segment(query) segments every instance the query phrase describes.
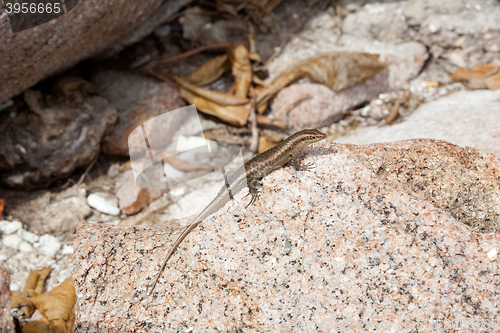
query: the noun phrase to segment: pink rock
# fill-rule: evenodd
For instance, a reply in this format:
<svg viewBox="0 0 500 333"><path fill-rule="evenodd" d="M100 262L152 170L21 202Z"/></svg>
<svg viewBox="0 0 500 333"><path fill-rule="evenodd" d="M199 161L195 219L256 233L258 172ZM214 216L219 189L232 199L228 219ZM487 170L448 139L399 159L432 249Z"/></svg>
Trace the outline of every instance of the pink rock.
<svg viewBox="0 0 500 333"><path fill-rule="evenodd" d="M0 266L0 327L2 328L2 332L15 332L15 327L13 322L13 318L11 312L11 300L10 279L10 275L6 267Z"/></svg>
<svg viewBox="0 0 500 333"><path fill-rule="evenodd" d="M246 209L245 190L235 196L235 200L206 220L189 235L173 255L152 295L147 297L146 290L159 270L162 259L182 229L179 225L165 225L152 228L103 226L80 223L75 248L74 278L77 297L76 332L122 331L127 332L180 331L191 327L193 331L244 331L253 332L304 331L326 332L335 331L464 331L471 325L493 332L499 319L497 303L499 297L500 269L498 260L491 260L491 251L500 249L500 197L500 159L490 154L437 140L421 139L361 146L326 143L317 143L303 154L309 162L315 161L314 171L295 171L289 165L264 177L260 199Z"/></svg>
<svg viewBox="0 0 500 333"><path fill-rule="evenodd" d="M323 85L302 80L281 90L271 102L271 113L277 118L287 123L288 127L297 129L322 127L341 120L344 116L343 111L350 110L382 93L395 89L417 76L428 56L425 46L417 42L402 43L398 45L376 41L370 41L346 35L337 40L335 35L326 30L307 31L294 39L284 50L282 54L267 66L272 78L294 63L320 53L341 51L362 52L380 54L379 61L387 64L388 68L361 83L338 92L335 92Z"/></svg>

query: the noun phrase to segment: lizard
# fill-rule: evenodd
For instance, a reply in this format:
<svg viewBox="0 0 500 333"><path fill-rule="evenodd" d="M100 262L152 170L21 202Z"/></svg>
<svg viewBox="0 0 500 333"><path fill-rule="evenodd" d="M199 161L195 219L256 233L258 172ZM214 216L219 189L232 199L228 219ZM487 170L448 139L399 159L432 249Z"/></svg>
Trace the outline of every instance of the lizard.
<svg viewBox="0 0 500 333"><path fill-rule="evenodd" d="M178 247L189 233L201 223L205 219L226 205L233 197L233 195L248 185L249 191L248 195L252 196L250 202L244 207L246 208L258 199L258 188L261 184L262 178L290 161L293 167L298 171L311 170L312 164L307 162L304 166L300 166L296 158L300 151L313 143L326 139L327 135L315 129L307 129L298 132L290 136L273 147L257 155L248 161L234 172L228 172L225 185L222 186L217 195L192 221L182 232L171 247L163 262L159 272L154 281L148 294L151 295L168 261Z"/></svg>

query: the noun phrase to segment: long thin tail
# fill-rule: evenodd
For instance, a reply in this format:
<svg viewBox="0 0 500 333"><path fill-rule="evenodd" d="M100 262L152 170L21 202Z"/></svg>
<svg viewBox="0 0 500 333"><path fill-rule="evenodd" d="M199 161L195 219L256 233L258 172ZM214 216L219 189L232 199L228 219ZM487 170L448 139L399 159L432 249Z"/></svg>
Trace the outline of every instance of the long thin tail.
<svg viewBox="0 0 500 333"><path fill-rule="evenodd" d="M168 261L175 251L176 249L184 239L190 232L192 230L198 225L199 225L201 221L196 221L195 219L195 221L186 227L177 239L173 245L170 249L165 259L162 264L161 268L152 285L148 293L150 296L155 287L161 275L165 268Z"/></svg>

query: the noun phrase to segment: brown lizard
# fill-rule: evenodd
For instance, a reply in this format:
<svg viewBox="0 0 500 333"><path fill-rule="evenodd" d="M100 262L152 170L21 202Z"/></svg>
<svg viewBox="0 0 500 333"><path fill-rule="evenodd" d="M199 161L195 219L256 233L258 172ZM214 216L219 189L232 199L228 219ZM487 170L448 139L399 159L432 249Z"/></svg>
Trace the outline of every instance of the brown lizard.
<svg viewBox="0 0 500 333"><path fill-rule="evenodd" d="M328 136L318 130L308 129L297 132L275 146L252 158L236 171L228 173L226 185L221 188L217 195L193 220L183 231L171 247L164 261L158 274L153 283L149 292L151 294L163 271L169 259L186 236L205 219L223 207L233 196L236 193L248 185L249 189L249 193L252 197L250 201L245 208L256 201L258 197L258 188L263 177L278 168L282 166L289 161L296 170L309 170L313 164L308 163L301 167L296 159L297 154L303 149L315 142L323 140Z"/></svg>

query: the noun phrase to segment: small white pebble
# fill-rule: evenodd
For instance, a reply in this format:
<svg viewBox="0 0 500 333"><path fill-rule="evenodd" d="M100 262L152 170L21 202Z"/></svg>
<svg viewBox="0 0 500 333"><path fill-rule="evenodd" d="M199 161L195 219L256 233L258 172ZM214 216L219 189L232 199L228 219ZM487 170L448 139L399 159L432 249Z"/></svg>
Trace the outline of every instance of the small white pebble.
<svg viewBox="0 0 500 333"><path fill-rule="evenodd" d="M120 209L111 203L109 202L103 197L94 193L90 194L87 198L87 202L89 206L97 210L102 213L111 215L115 215L115 216L120 214Z"/></svg>
<svg viewBox="0 0 500 333"><path fill-rule="evenodd" d="M19 235L15 234L10 234L12 235L7 235L3 237L2 242L3 245L17 250L18 248L19 250L19 244L24 241L22 239Z"/></svg>
<svg viewBox="0 0 500 333"><path fill-rule="evenodd" d="M35 234L30 232L23 229L19 229L18 231L17 229L17 234L25 241L30 243L34 243L39 241L39 236Z"/></svg>
<svg viewBox="0 0 500 333"><path fill-rule="evenodd" d="M361 114L363 117L367 117L369 112L371 108L368 104L367 106L366 106L361 110Z"/></svg>
<svg viewBox="0 0 500 333"><path fill-rule="evenodd" d="M480 4L476 4L475 7L475 8L477 11L481 11L482 9L481 5Z"/></svg>
<svg viewBox="0 0 500 333"><path fill-rule="evenodd" d="M497 256L497 252L496 248L491 250L487 253L488 258L492 261L496 260Z"/></svg>
<svg viewBox="0 0 500 333"><path fill-rule="evenodd" d="M39 242L36 247L38 247L40 252L45 255L45 256L50 257L54 256L59 250L61 246L61 242L55 237L51 235L45 234L40 237Z"/></svg>
<svg viewBox="0 0 500 333"><path fill-rule="evenodd" d="M63 247L61 251L61 254L65 255L69 254L73 254L73 245L63 245Z"/></svg>
<svg viewBox="0 0 500 333"><path fill-rule="evenodd" d="M18 250L19 248L19 251L27 253L33 251L33 246L29 243L25 241L22 241L19 245Z"/></svg>
<svg viewBox="0 0 500 333"><path fill-rule="evenodd" d="M4 254L0 254L0 261L4 261L8 259L8 257Z"/></svg>
<svg viewBox="0 0 500 333"><path fill-rule="evenodd" d="M436 33L438 31L437 27L433 24L429 24L429 29L431 32L432 33Z"/></svg>
<svg viewBox="0 0 500 333"><path fill-rule="evenodd" d="M207 141L204 137L196 136L191 136L187 137L182 135L178 137L176 144L176 151L181 152L196 148L205 146L207 145Z"/></svg>
<svg viewBox="0 0 500 333"><path fill-rule="evenodd" d="M11 234L22 228L22 224L20 221L14 220L16 221L0 221L0 233L7 235Z"/></svg>
<svg viewBox="0 0 500 333"><path fill-rule="evenodd" d="M86 196L86 189L82 187L83 188L81 188L77 191L81 194L79 195Z"/></svg>
<svg viewBox="0 0 500 333"><path fill-rule="evenodd" d="M335 261L339 262L344 260L342 259L344 258L339 257L335 257Z"/></svg>
<svg viewBox="0 0 500 333"><path fill-rule="evenodd" d="M184 187L180 187L176 189L170 191L170 194L174 197L176 197L184 195L185 193L186 192Z"/></svg>

